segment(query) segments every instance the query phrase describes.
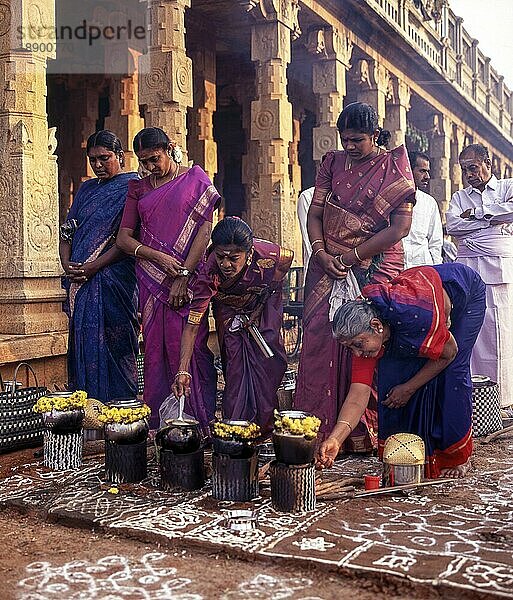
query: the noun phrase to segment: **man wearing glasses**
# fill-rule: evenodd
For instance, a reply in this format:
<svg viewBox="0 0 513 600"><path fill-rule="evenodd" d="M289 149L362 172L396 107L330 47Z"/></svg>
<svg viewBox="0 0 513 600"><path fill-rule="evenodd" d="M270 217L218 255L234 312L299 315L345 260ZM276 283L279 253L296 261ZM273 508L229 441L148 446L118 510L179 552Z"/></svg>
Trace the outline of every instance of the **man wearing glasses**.
<svg viewBox="0 0 513 600"><path fill-rule="evenodd" d="M484 322L472 353L471 372L475 375L485 375L499 383L502 406L507 416L513 412L513 336L510 332L513 319L513 179L497 179L492 173L492 165L487 148L480 144L473 144L464 148L458 159L467 187L453 194L446 216L448 233L458 239L458 255L456 260L472 268L479 273L487 286L486 299L487 308Z"/></svg>

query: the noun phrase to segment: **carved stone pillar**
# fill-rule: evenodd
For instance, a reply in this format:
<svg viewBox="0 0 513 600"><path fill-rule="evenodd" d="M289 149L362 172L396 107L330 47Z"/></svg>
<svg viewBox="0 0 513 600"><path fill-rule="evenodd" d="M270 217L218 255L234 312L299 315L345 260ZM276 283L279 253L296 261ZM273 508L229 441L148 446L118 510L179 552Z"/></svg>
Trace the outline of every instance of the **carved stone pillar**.
<svg viewBox="0 0 513 600"><path fill-rule="evenodd" d="M136 133L144 127L144 120L140 117L139 102L138 69L138 60L140 53L129 48L127 53L121 56L126 57L126 75L115 75L112 80L110 98L110 115L105 120L105 128L114 132L121 140L125 153L125 171L137 171L139 166L137 158L132 149L132 142Z"/></svg>
<svg viewBox="0 0 513 600"><path fill-rule="evenodd" d="M411 91L408 85L403 81L396 77L390 77L389 84L389 91L390 99L386 106L386 117L384 123L384 127L391 132L390 148L394 148L405 143L405 139L407 123L407 114L410 108Z"/></svg>
<svg viewBox="0 0 513 600"><path fill-rule="evenodd" d="M190 6L191 0L147 0L150 35L148 53L140 57L139 102L143 106L144 120L147 127L156 126L161 128L175 141L186 151L186 118L187 108L192 106L192 64L185 51L185 30L184 19L185 9Z"/></svg>
<svg viewBox="0 0 513 600"><path fill-rule="evenodd" d="M296 214L296 201L291 196L291 184L289 170L289 145L293 139L292 107L287 96L287 67L291 57L291 35L298 31L297 14L299 7L297 0L261 0L260 4L251 3L251 12L257 19L251 30L251 59L256 62L257 74L257 99L251 103L251 139L258 143L258 163L254 165L248 209L249 220L256 235L292 248L300 247Z"/></svg>
<svg viewBox="0 0 513 600"><path fill-rule="evenodd" d="M54 57L51 53L33 53L27 50L13 52L10 42L16 38L15 33L7 31L0 39L0 69L4 83L0 89L0 334L35 334L67 330L67 320L61 309L61 302L64 296L60 284L61 267L58 257L58 225L59 207L58 203L55 129L48 130L46 106L46 81L47 59ZM4 14L3 28L22 26L26 28L38 25L30 20L35 15L22 1L12 5L12 18ZM37 14L48 27L54 27L54 0L40 0Z"/></svg>
<svg viewBox="0 0 513 600"><path fill-rule="evenodd" d="M358 61L356 75L356 82L358 86L358 92L357 97L358 101L368 103L376 109L378 116L378 122L379 126L383 126L386 113L386 100L390 93L389 83L390 77L388 70L382 65L374 60L368 59L362 59Z"/></svg>
<svg viewBox="0 0 513 600"><path fill-rule="evenodd" d="M217 158L217 145L214 140L213 129L213 116L216 110L216 39L210 27L210 31L206 25L195 32L194 39L190 46L196 48L192 52L194 99L194 105L190 115L188 143L188 147L190 158L204 169L212 180L218 169Z"/></svg>
<svg viewBox="0 0 513 600"><path fill-rule="evenodd" d="M459 156L464 147L465 131L458 125L453 123L452 127L451 150L450 166L451 184L451 192L452 194L463 188L462 172L459 163Z"/></svg>
<svg viewBox="0 0 513 600"><path fill-rule="evenodd" d="M301 178L301 167L299 163L299 158L298 149L300 138L300 120L297 118L293 118L293 138L289 148L289 159L291 182L291 196L293 200L298 198L300 192L302 187Z"/></svg>
<svg viewBox="0 0 513 600"><path fill-rule="evenodd" d="M430 192L438 202L443 214L447 210L452 191L451 186L450 158L451 156L451 130L450 123L447 117L437 112L433 117L433 128L429 144L429 155L431 159L431 169Z"/></svg>
<svg viewBox="0 0 513 600"><path fill-rule="evenodd" d="M343 101L346 94L346 73L349 68L353 45L350 35L347 31L340 31L331 27L310 32L310 42L313 36L316 36L317 44L310 43L307 47L319 57L313 65L313 90L319 98L318 126L313 129L313 159L318 162L327 151L341 149L341 143L336 127L336 123L343 106Z"/></svg>

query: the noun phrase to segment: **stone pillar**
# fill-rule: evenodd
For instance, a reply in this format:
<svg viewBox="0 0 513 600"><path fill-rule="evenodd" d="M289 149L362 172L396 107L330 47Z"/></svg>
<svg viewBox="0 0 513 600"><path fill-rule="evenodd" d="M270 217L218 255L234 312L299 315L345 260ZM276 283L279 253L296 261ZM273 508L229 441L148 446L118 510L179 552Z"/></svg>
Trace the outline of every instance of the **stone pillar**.
<svg viewBox="0 0 513 600"><path fill-rule="evenodd" d="M46 78L47 60L55 57L50 53L33 53L27 50L17 51L12 49L11 41L16 39L16 32L8 32L0 38L0 67L3 83L0 92L0 334L39 334L67 330L67 320L61 309L61 302L64 297L60 284L61 267L58 256L58 229L59 207L58 203L55 129L48 130L46 106ZM29 9L28 2L12 3L12 20L7 16L2 26L7 28L21 26L25 28L36 25L29 20L35 15ZM54 27L54 0L41 0L37 5L40 16L47 27Z"/></svg>
<svg viewBox="0 0 513 600"><path fill-rule="evenodd" d="M251 104L251 139L258 143L258 163L254 165L248 209L250 223L256 235L292 248L301 247L296 215L296 201L291 196L291 183L289 171L289 145L293 139L292 107L287 96L287 66L291 58L291 36L298 31L297 14L299 7L297 0L265 0L256 5L252 3L250 12L257 18L251 29L251 59L256 62L257 76L257 98Z"/></svg>
<svg viewBox="0 0 513 600"><path fill-rule="evenodd" d="M299 159L298 148L300 140L300 122L299 118L293 118L293 139L289 146L289 159L291 183L291 197L293 200L298 198L302 188L301 173L301 167L299 163Z"/></svg>
<svg viewBox="0 0 513 600"><path fill-rule="evenodd" d="M184 17L186 8L190 7L191 0L147 0L150 37L148 53L139 58L139 101L143 108L144 120L147 127L156 126L162 128L172 140L178 143L186 154L186 118L187 108L192 106L192 62L186 55ZM187 162L186 155L183 161Z"/></svg>
<svg viewBox="0 0 513 600"><path fill-rule="evenodd" d="M137 171L139 167L138 160L132 148L132 141L137 132L144 127L144 120L140 117L139 102L138 73L138 60L140 53L129 48L127 53L122 55L126 60L126 74L112 76L110 99L111 103L110 114L105 120L105 128L111 130L120 138L125 154L125 171Z"/></svg>
<svg viewBox="0 0 513 600"><path fill-rule="evenodd" d="M451 146L450 159L451 190L452 194L463 188L463 182L461 169L459 163L459 156L464 147L465 131L458 125L453 123L452 128Z"/></svg>
<svg viewBox="0 0 513 600"><path fill-rule="evenodd" d="M358 86L358 92L357 97L358 101L368 103L376 109L378 116L378 122L379 126L383 126L386 113L386 101L390 94L390 86L389 88L390 76L388 70L382 65L375 60L367 59L360 59L357 65L356 82Z"/></svg>
<svg viewBox="0 0 513 600"><path fill-rule="evenodd" d="M452 190L451 185L450 160L451 154L451 130L448 118L440 113L433 114L433 127L429 145L429 155L431 159L431 169L430 192L437 200L441 209L443 215L447 209Z"/></svg>
<svg viewBox="0 0 513 600"><path fill-rule="evenodd" d="M190 46L195 48L192 52L194 100L193 108L190 112L190 127L188 139L188 147L190 158L204 169L212 180L218 169L217 156L217 145L214 140L213 127L213 116L216 110L216 38L212 31L205 25L196 32L194 43Z"/></svg>
<svg viewBox="0 0 513 600"><path fill-rule="evenodd" d="M394 148L405 143L405 139L407 123L407 114L410 108L411 91L408 85L403 81L396 77L391 77L389 88L391 97L389 102L386 107L386 116L383 127L391 132L390 148Z"/></svg>
<svg viewBox="0 0 513 600"><path fill-rule="evenodd" d="M313 129L313 159L319 162L325 153L331 150L341 150L341 144L336 125L338 117L343 107L343 101L346 94L346 73L349 68L353 45L350 35L347 31L340 31L331 27L310 32L310 39L314 34L319 41L322 35L322 44L310 44L309 49L319 57L313 64L313 91L319 98L318 126Z"/></svg>

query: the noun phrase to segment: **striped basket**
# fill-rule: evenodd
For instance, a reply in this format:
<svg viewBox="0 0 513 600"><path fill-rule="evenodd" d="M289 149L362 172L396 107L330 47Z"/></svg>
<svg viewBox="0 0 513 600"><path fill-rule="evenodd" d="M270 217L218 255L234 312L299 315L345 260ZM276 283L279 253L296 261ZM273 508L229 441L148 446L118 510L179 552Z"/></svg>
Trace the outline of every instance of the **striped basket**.
<svg viewBox="0 0 513 600"><path fill-rule="evenodd" d="M35 386L18 389L14 391L1 391L0 396L0 453L8 451L41 445L43 441L44 426L41 414L33 412L32 408L38 399L47 393L47 388L38 385L37 378L32 368L26 363L19 363L15 370L13 380L17 381L18 370L23 366L34 375ZM3 384L0 377L0 384L3 390Z"/></svg>

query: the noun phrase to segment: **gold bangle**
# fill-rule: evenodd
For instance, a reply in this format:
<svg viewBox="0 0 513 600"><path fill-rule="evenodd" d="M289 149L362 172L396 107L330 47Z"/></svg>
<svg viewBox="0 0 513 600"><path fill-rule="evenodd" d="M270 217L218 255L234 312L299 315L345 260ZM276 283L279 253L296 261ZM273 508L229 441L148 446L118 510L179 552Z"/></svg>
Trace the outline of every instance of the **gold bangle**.
<svg viewBox="0 0 513 600"><path fill-rule="evenodd" d="M134 257L137 257L137 253L139 249L144 245L142 244L138 244L140 245L137 245L134 251Z"/></svg>
<svg viewBox="0 0 513 600"><path fill-rule="evenodd" d="M324 240L320 239L317 239L311 242L311 244L312 246L317 243L321 243L324 244Z"/></svg>
<svg viewBox="0 0 513 600"><path fill-rule="evenodd" d="M175 380L180 376L184 375L188 377L191 381L192 380L192 376L189 372L185 371L178 371L175 376Z"/></svg>
<svg viewBox="0 0 513 600"><path fill-rule="evenodd" d="M337 258L338 260L342 265L344 267L347 269L350 269L352 265L347 265L343 260L342 255L339 255Z"/></svg>
<svg viewBox="0 0 513 600"><path fill-rule="evenodd" d="M337 423L341 423L347 425L350 431L351 434L353 430L353 428L349 422L345 420L337 420Z"/></svg>
<svg viewBox="0 0 513 600"><path fill-rule="evenodd" d="M357 251L357 247L354 247L354 252L355 256L358 261L358 262L362 262L362 260L360 256Z"/></svg>
<svg viewBox="0 0 513 600"><path fill-rule="evenodd" d="M319 252L324 251L325 251L325 248L320 248L316 250L313 254L315 257Z"/></svg>

